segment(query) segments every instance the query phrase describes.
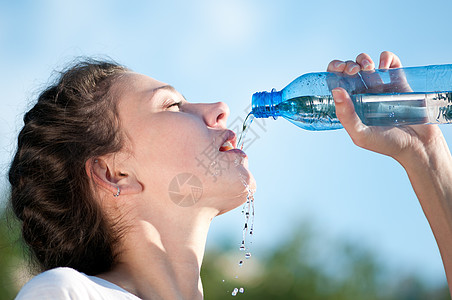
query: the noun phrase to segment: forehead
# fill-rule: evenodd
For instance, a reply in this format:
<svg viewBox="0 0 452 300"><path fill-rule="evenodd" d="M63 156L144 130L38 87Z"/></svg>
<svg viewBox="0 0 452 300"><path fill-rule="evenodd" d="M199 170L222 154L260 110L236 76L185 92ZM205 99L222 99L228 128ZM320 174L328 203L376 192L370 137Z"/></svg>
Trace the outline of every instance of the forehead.
<svg viewBox="0 0 452 300"><path fill-rule="evenodd" d="M127 93L125 94L136 93L150 93L154 90L167 85L166 84L148 76L139 73L131 72L125 72L121 77L119 81L117 86L122 94Z"/></svg>
<svg viewBox="0 0 452 300"><path fill-rule="evenodd" d="M157 105L154 101L150 101L154 98L154 93L168 85L148 76L142 74L131 72L126 72L116 81L112 88L113 94L116 94L116 106L120 114L124 119L124 113L132 111L135 109L143 108L144 104L148 103L149 107L153 107Z"/></svg>
<svg viewBox="0 0 452 300"><path fill-rule="evenodd" d="M122 121L127 122L131 119L138 118L141 116L149 116L148 114L161 110L163 103L162 99L168 98L164 95L169 95L172 99L175 93L176 94L180 95L173 87L150 77L142 74L131 72L127 72L122 75L115 83L112 88L113 92L116 96L116 107L119 117Z"/></svg>
<svg viewBox="0 0 452 300"><path fill-rule="evenodd" d="M153 105L158 105L158 101L154 101L156 95L170 95L171 99L175 95L185 100L184 96L182 95L172 86L145 75L137 73L129 72L124 74L113 88L117 90L113 92L119 97L118 106L121 106L121 103L125 102L129 104L132 102L149 102ZM158 99L163 97L157 97Z"/></svg>

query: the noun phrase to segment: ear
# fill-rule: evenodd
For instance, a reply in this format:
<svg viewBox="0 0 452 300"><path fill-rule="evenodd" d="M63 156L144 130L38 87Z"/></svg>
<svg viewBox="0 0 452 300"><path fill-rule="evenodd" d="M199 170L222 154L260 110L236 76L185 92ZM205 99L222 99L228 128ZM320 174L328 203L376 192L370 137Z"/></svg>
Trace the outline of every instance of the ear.
<svg viewBox="0 0 452 300"><path fill-rule="evenodd" d="M93 158L86 161L85 168L87 173L89 177L93 179L95 183L113 195L117 195L119 190L119 195L129 195L136 194L140 193L143 189L142 185L137 179L135 175L130 172L127 172L119 170L115 170L112 163L109 164L107 159L99 158Z"/></svg>

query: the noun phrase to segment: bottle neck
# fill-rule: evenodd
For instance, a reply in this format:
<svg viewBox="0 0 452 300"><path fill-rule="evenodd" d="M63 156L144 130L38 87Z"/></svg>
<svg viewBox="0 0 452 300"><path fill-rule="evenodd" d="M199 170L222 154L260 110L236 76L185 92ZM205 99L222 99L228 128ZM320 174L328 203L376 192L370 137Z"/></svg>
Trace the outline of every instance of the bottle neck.
<svg viewBox="0 0 452 300"><path fill-rule="evenodd" d="M282 91L277 91L273 89L271 92L258 92L252 95L252 109L251 113L257 118L277 117L279 114L276 108L276 105L282 102Z"/></svg>

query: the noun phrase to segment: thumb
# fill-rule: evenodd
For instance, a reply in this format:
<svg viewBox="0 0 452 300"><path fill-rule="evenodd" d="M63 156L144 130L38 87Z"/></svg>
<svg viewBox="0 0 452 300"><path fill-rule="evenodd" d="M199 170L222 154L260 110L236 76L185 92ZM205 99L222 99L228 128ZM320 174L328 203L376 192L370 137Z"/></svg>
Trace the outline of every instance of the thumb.
<svg viewBox="0 0 452 300"><path fill-rule="evenodd" d="M361 121L356 112L352 101L349 95L345 89L341 88L336 88L332 90L333 97L335 102L336 114L342 125L352 138L353 139L366 127Z"/></svg>

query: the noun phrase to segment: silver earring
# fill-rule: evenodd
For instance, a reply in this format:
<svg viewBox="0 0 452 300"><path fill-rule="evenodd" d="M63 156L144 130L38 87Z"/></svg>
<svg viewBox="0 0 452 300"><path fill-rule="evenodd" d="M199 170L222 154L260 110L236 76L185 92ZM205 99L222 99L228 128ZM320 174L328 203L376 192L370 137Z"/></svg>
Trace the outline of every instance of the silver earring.
<svg viewBox="0 0 452 300"><path fill-rule="evenodd" d="M120 193L120 189L118 185L117 189L117 193L112 195L115 197L119 197Z"/></svg>

